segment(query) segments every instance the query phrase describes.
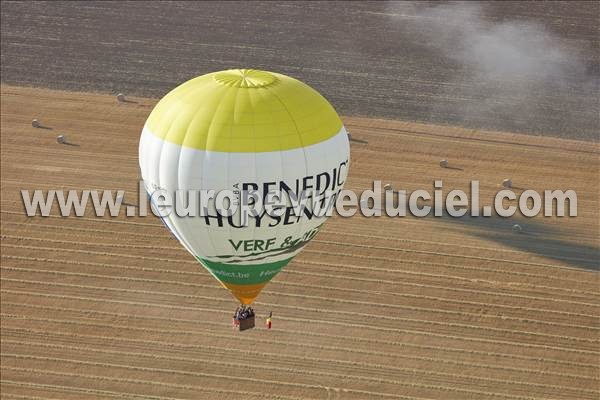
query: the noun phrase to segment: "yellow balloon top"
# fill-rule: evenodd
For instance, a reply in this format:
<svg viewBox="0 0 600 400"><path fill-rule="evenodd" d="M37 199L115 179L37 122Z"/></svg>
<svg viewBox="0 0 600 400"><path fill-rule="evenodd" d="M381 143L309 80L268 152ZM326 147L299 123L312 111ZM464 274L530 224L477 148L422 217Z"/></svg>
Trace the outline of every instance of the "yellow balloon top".
<svg viewBox="0 0 600 400"><path fill-rule="evenodd" d="M301 148L324 141L338 133L342 126L341 120L329 102L309 86L295 79L282 74L250 69L233 69L203 75L188 81L171 91L155 106L146 123L146 128L155 135L166 141L187 147L203 150L226 152L267 152Z"/></svg>

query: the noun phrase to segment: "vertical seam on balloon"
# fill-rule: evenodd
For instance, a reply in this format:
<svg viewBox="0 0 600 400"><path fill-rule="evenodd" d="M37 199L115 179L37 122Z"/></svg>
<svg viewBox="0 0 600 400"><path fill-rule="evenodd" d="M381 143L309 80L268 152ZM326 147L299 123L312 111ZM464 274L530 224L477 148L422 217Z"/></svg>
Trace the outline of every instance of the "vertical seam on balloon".
<svg viewBox="0 0 600 400"><path fill-rule="evenodd" d="M205 169L205 161L207 157L207 153L206 149L197 149L194 147L189 147L192 151L196 151L201 152L203 156L202 161L202 174L200 178L200 183L199 188L202 189L205 181L204 173ZM200 250L206 246L200 243L208 242L212 250L212 254L216 253L216 249L212 240L212 236L207 233L211 230L207 227L205 231L209 241L197 242L195 241L199 239L194 238L194 244L199 244ZM198 91L204 90L204 86L200 86L194 91L188 91L186 95L190 96L194 95ZM190 132L190 126L189 124L184 135L184 139L182 142L182 148L185 147L184 144L188 135ZM195 120L198 113L203 111L205 108L200 108L195 110L195 111L190 122ZM194 251L193 255L197 258L202 255L195 252ZM208 137L208 130L205 136L205 141ZM202 219L202 216L197 217Z"/></svg>
<svg viewBox="0 0 600 400"><path fill-rule="evenodd" d="M302 136L299 129L295 119L285 104L281 99L276 93L272 91L273 96L279 101L290 116L296 128L300 142L302 146L302 153L305 161L304 164L305 173L304 177L308 175L308 162L307 158L304 144L302 140ZM296 230L295 236L299 234L298 233L301 229L301 225L302 224L298 223L299 227ZM300 212L300 219L302 215L302 212Z"/></svg>
<svg viewBox="0 0 600 400"><path fill-rule="evenodd" d="M285 150L281 149L281 141L280 142L280 149L278 150L277 150L281 164L281 174L283 180L286 176L284 172L286 164L285 165L284 158L284 154ZM281 232L283 228L283 224L280 222L277 226L275 230L275 237L279 238ZM276 127L277 125L275 121L277 121L276 120L271 113L271 117L273 121L273 125ZM273 93L280 103L282 103L281 100ZM282 104L282 105L287 112L287 108ZM272 90L266 89L268 91L272 92ZM279 135L278 140L280 140L280 136ZM276 86L277 84L278 80L275 84ZM298 130L297 126L296 129ZM292 151L294 150L289 150Z"/></svg>
<svg viewBox="0 0 600 400"><path fill-rule="evenodd" d="M191 128L193 121L195 121L196 117L203 108L198 108L200 109L195 109L191 116L187 122L187 126L184 133L180 146L180 149L177 166L177 188L179 189L183 188L181 176L182 164L182 154L186 148L185 144L189 135L191 134ZM185 235L191 238L186 240L190 249L189 252L197 259L199 255L196 249L198 243L196 238L192 235ZM188 224L182 222L180 226L187 232L185 233L190 233L191 230ZM195 95L197 91L201 90L201 88L196 88L196 90L191 90L186 93L186 97ZM186 195L188 195L188 200L189 196L186 188Z"/></svg>
<svg viewBox="0 0 600 400"><path fill-rule="evenodd" d="M202 183L204 187L204 185L206 181L207 168L207 161L209 158L210 152L205 150L204 149L205 155L204 159L203 157L202 166ZM212 246L212 254L216 256L216 248L213 240L212 239L211 230L212 230L210 226L206 224L206 230L208 238L208 243L209 241L211 248ZM213 203L217 204L214 198L213 197ZM210 211L207 206L207 213Z"/></svg>
<svg viewBox="0 0 600 400"><path fill-rule="evenodd" d="M237 107L237 100L240 93L240 88L235 88L235 95L233 101L233 120L231 125L229 128L229 144L230 142L229 150L231 147L231 143L233 140L233 127L235 124L236 115ZM232 187L230 181L230 176L229 172L231 160L231 152L227 151L227 159L226 178L227 188ZM227 224L229 225L228 233L229 231L229 237L232 237L232 231L233 229L231 224ZM235 222L233 214L232 216L232 222ZM240 212L240 219L241 217L241 210Z"/></svg>
<svg viewBox="0 0 600 400"><path fill-rule="evenodd" d="M334 165L334 168L337 168L339 165L332 164L330 161L332 156L327 148L325 148L325 157L327 161L326 162L328 166ZM321 230L321 226L326 222L328 217L326 216L325 215L323 222L322 222L315 227L317 229L317 233L313 236L313 238L318 235L320 230ZM331 139L333 139L333 146L337 147L337 143L338 141L337 137L340 133L338 130L338 133L334 135ZM340 162L340 158L339 156L340 152L336 149L335 162L338 163ZM330 140L327 141L323 143L326 143L332 141ZM342 124L342 129L343 131L344 127ZM327 191L324 192L327 194Z"/></svg>
<svg viewBox="0 0 600 400"><path fill-rule="evenodd" d="M254 145L253 153L254 155L254 182L258 182L257 165L256 139L255 123L254 116L254 112L252 112L252 133ZM258 229L255 221L255 226L252 230L252 235L253 243L255 243L256 238L256 234ZM252 97L253 91L249 91L248 95L250 99L250 103L252 107L252 111L254 111L254 106L252 102ZM254 202L254 208L258 205ZM260 88L252 89L253 90L260 90ZM264 198L263 200L263 206L264 204Z"/></svg>
<svg viewBox="0 0 600 400"><path fill-rule="evenodd" d="M213 113L213 117L210 122L207 131L205 138L205 142L204 149L206 157L203 162L203 181L206 181L205 177L206 171L206 161L210 152L207 147L207 144L211 130L214 120L214 115L216 115L218 111L223 104L222 100L215 109ZM217 254L217 248L213 239L212 235L209 233L208 235L209 241L213 250L212 252L213 256ZM211 227L207 226L208 233L214 229ZM226 96L231 89L231 88L228 88L225 92ZM214 200L215 204L215 211L218 213L216 209L216 195ZM227 165L228 165L229 160L228 158ZM212 153L217 153L216 151Z"/></svg>
<svg viewBox="0 0 600 400"><path fill-rule="evenodd" d="M158 153L158 161L155 166L156 170L156 180L158 184L159 189L162 189L161 179L160 172L160 166L162 163L162 158L165 141L164 139L160 139L160 145ZM177 235L173 231L169 225L164 217L158 215L158 217L173 235L177 238ZM157 206L155 206L157 213L159 211ZM152 197L150 197L151 203L153 205Z"/></svg>
<svg viewBox="0 0 600 400"><path fill-rule="evenodd" d="M173 125L177 123L179 119L176 117L169 120L169 128L165 136L162 140L161 150L159 159L162 164L163 154L165 146L171 145L179 147L176 177L177 175L177 187L179 187L179 167L180 155L188 133L189 125L184 134L180 145L175 141L169 139ZM175 221L176 217L171 214L164 220L169 222L168 228L178 240L188 251L193 256L195 256L195 252L189 242L185 239L185 235L178 234L177 231ZM169 112L176 105L180 105L181 103L185 103L185 99L195 94L199 89L192 86L188 89L183 87L183 93L179 94L177 101L169 108ZM164 186L159 183L160 187Z"/></svg>
<svg viewBox="0 0 600 400"><path fill-rule="evenodd" d="M176 212L175 215L172 219L173 226L182 231L180 235L182 240L186 242L188 251L195 257L197 256L195 249L192 242L185 237L192 237L192 235L188 235L189 229L188 225L184 221L179 219L179 217ZM178 146L179 150L177 154L177 163L176 178L177 185L175 189L176 191L182 188L180 174L182 169L181 166L182 154L184 150L184 146ZM176 192L174 194L175 208L175 212L177 208L177 201L179 200L183 206L183 200L178 197ZM186 196L189 200L189 195L186 190ZM188 205L189 208L189 201ZM185 135L184 138L185 141Z"/></svg>

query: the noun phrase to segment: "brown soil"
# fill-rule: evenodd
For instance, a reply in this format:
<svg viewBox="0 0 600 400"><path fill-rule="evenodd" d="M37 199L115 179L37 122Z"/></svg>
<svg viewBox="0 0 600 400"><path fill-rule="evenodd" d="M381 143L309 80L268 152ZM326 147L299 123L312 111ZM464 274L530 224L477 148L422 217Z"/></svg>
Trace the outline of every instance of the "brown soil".
<svg viewBox="0 0 600 400"><path fill-rule="evenodd" d="M294 76L319 90L342 114L457 125L598 141L600 132L598 87L600 76L598 20L600 5L597 1L479 2L481 15L474 18L494 27L528 24L542 27L535 32L548 32L552 39L540 58L549 57L556 52L565 52L564 60L553 66L565 72L544 80L545 62L538 62L532 74L512 73L501 79L484 79L474 60L460 56L459 39L447 34L457 22L452 18L431 19L419 17L421 10L440 3L410 2L395 5L388 2L138 2L52 2L3 2L1 16L2 84L109 93L123 92L140 96L161 97L175 86L198 75L228 68L261 68ZM495 65L524 65L527 60L509 58L500 44ZM508 45L529 40L533 37L526 29ZM432 44L449 40L442 48L459 47L448 55Z"/></svg>

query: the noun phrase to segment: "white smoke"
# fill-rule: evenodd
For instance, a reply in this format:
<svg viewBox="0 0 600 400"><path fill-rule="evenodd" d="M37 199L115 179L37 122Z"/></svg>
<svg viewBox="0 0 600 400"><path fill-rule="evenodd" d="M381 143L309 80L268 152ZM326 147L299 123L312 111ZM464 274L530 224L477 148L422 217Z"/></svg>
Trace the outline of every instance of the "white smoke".
<svg viewBox="0 0 600 400"><path fill-rule="evenodd" d="M583 116L577 112L584 111L584 118L591 118L597 107L597 78L587 73L585 63L581 61L577 49L570 48L568 41L553 34L535 22L529 21L492 20L485 15L485 5L474 2L456 2L431 6L417 3L391 2L387 8L387 14L402 26L407 35L417 40L421 46L437 53L440 63L449 63L454 71L444 95L457 98L451 102L438 102L431 105L431 113L447 113L464 122L484 123L489 119L506 118L515 129L544 130L543 115L548 114L548 109L553 109L552 117L564 124L564 129L569 130L569 121ZM568 98L568 102L561 101L561 97Z"/></svg>

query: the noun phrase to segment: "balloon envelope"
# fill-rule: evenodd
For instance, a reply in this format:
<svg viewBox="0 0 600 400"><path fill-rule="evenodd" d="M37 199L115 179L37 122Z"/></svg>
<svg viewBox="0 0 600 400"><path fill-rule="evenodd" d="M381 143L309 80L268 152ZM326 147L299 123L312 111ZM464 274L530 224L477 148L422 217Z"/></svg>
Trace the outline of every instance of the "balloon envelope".
<svg viewBox="0 0 600 400"><path fill-rule="evenodd" d="M253 190L264 198L266 193L272 190L282 191L288 196L299 196L304 190L316 198L341 191L348 173L349 147L347 132L335 110L319 93L296 79L280 74L255 70L238 69L207 74L188 81L167 94L153 109L142 131L139 149L139 164L146 189L150 195L158 189L173 193L194 193L201 190L232 191L234 204L240 201L244 190ZM276 215L266 212L249 217L244 225L238 214L227 216L217 213L214 202L209 204L207 215L183 216L173 211L162 218L164 223L187 250L226 288L242 303L250 304L264 287L316 234L327 217L314 215L308 208L299 213L289 206L289 199ZM174 208L189 205L189 197L174 195Z"/></svg>

